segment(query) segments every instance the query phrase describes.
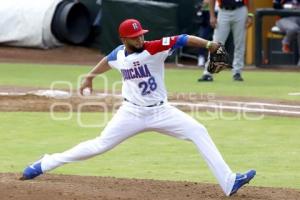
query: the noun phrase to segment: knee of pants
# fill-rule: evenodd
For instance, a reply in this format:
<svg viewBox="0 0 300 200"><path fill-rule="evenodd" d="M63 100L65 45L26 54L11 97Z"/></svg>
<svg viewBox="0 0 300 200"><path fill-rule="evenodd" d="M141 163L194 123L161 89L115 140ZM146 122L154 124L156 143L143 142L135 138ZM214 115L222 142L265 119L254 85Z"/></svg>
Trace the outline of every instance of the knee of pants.
<svg viewBox="0 0 300 200"><path fill-rule="evenodd" d="M119 142L118 142L114 140L112 140L108 138L104 138L100 136L100 137L95 138L95 146L94 146L97 150L98 153L104 152L109 150L116 146Z"/></svg>
<svg viewBox="0 0 300 200"><path fill-rule="evenodd" d="M203 125L198 123L199 124L194 124L194 125L190 127L190 130L187 136L188 138L189 139L193 141L194 140L198 140L198 138L203 136L204 135L208 135L208 131L207 130Z"/></svg>

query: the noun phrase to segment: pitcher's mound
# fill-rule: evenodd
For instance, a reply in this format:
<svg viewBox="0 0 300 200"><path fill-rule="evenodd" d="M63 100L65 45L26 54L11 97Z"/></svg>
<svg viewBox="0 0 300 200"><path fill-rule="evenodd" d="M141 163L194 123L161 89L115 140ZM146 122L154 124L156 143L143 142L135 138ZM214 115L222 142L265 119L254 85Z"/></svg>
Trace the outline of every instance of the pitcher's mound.
<svg viewBox="0 0 300 200"><path fill-rule="evenodd" d="M18 180L20 174L10 174L0 174L0 193L1 199L6 200L12 199L15 200L200 200L228 200L229 198L224 195L218 185L189 182L162 181L152 180L128 179L124 179L105 177L90 177L78 176L56 175L43 175L33 180L22 181ZM255 187L247 185L230 198L236 200L242 199L245 200L295 200L300 198L300 191L298 190L277 188Z"/></svg>

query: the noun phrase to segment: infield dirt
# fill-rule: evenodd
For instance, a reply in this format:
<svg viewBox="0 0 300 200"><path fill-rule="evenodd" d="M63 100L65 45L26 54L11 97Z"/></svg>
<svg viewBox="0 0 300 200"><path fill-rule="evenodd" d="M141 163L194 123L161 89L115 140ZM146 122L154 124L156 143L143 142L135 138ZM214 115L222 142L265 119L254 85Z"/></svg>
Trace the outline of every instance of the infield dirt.
<svg viewBox="0 0 300 200"><path fill-rule="evenodd" d="M274 188L246 186L230 198L225 196L218 185L193 182L160 181L156 180L128 179L124 179L108 177L90 177L78 176L56 175L44 175L33 180L22 181L18 180L20 174L0 174L0 194L2 200L9 200L13 199L22 200L105 200L201 200L224 200L228 199L237 200L295 200L300 199L300 191L290 189Z"/></svg>

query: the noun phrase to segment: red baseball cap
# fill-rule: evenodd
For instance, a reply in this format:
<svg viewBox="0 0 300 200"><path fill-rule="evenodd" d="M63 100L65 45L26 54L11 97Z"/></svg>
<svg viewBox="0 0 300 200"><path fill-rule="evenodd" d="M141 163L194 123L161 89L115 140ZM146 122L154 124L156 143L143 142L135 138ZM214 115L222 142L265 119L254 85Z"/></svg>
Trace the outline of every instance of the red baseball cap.
<svg viewBox="0 0 300 200"><path fill-rule="evenodd" d="M122 38L130 38L137 37L144 34L148 32L148 30L144 30L141 25L141 24L138 20L134 19L127 19L121 23L119 27L119 36Z"/></svg>

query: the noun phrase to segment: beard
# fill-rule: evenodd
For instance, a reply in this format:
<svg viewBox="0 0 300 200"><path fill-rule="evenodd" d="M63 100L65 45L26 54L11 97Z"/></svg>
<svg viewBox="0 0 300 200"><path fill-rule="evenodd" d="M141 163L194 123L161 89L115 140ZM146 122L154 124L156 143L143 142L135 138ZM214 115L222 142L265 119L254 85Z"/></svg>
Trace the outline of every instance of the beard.
<svg viewBox="0 0 300 200"><path fill-rule="evenodd" d="M132 45L129 46L129 47L133 52L140 53L144 50L144 47L142 47L138 48Z"/></svg>

